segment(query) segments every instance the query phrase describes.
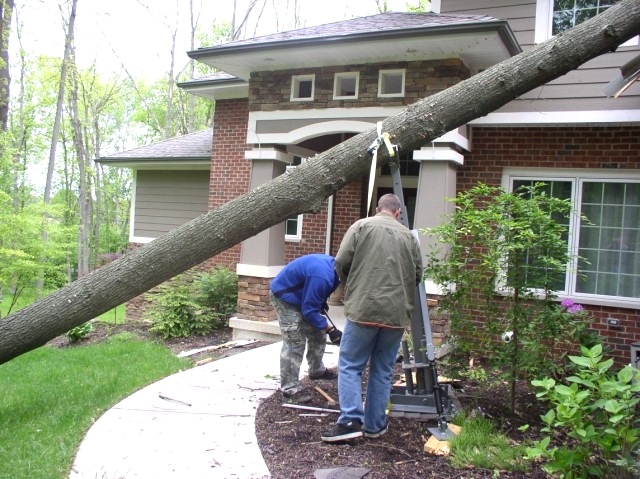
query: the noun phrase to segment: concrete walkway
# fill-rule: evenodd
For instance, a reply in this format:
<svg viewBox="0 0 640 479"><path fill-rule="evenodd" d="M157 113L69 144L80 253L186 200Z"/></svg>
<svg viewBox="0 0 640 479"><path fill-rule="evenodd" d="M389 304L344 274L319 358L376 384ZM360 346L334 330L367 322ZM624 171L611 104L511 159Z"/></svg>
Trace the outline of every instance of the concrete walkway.
<svg viewBox="0 0 640 479"><path fill-rule="evenodd" d="M70 473L69 479L197 479L230 478L253 479L271 477L259 449L255 433L255 415L261 400L277 391L279 383L279 357L281 341L244 352L172 375L148 386L126 398L109 410L95 422L80 445ZM337 367L338 347L327 344L324 360L326 367ZM344 325L343 308L331 306L330 316L340 329ZM306 360L300 374L307 375Z"/></svg>

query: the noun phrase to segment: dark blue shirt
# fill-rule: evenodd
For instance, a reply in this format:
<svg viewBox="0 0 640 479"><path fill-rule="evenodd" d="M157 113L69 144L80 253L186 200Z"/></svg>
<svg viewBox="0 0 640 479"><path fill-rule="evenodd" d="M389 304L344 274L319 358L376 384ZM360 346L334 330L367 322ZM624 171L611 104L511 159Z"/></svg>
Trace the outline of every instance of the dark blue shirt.
<svg viewBox="0 0 640 479"><path fill-rule="evenodd" d="M283 301L299 308L304 319L317 329L325 330L327 326L327 320L320 314L321 310L328 307L326 303L328 298L337 288L340 282L339 278L335 270L335 259L331 256L324 254L308 254L292 261L283 268L271 282L270 288L272 293Z"/></svg>

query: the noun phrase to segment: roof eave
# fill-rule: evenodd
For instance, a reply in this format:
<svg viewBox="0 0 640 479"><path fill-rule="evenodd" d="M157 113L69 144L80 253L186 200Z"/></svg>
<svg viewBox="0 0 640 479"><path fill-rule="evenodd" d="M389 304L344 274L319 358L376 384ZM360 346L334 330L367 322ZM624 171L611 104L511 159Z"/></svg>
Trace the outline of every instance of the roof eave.
<svg viewBox="0 0 640 479"><path fill-rule="evenodd" d="M295 39L287 39L239 45L225 44L213 47L202 48L187 52L188 56L193 59L202 61L209 60L213 57L251 53L268 50L272 51L276 50L297 48L314 47L334 43L349 43L418 37L433 36L447 34L475 33L486 32L487 30L498 31L500 36L511 56L523 52L516 39L507 21L503 20L490 21L466 23L458 25L450 25L423 27L406 29L396 29L388 31L376 31L343 35L332 35L324 37L319 37Z"/></svg>
<svg viewBox="0 0 640 479"><path fill-rule="evenodd" d="M157 169L158 170L177 169L186 170L184 169L201 170L210 169L211 157L196 159L186 159L177 157L165 158L114 158L104 157L95 160L96 163L100 163L106 166L111 166L121 168L127 168L137 170Z"/></svg>

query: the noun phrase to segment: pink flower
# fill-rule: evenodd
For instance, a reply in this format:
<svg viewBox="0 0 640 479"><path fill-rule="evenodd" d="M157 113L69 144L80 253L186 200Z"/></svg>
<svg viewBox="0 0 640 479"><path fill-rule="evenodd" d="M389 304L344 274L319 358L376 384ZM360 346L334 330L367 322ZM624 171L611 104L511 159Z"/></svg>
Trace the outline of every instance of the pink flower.
<svg viewBox="0 0 640 479"><path fill-rule="evenodd" d="M571 313L575 313L584 310L583 306L579 304L574 303L573 300L566 298L568 299L564 299L561 303L561 306L566 312Z"/></svg>

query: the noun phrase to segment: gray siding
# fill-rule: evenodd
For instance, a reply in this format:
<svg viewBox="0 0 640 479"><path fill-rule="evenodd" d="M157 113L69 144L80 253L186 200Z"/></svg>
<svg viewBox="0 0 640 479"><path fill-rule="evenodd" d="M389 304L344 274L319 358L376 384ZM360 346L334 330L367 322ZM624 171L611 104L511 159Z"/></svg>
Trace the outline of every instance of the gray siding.
<svg viewBox="0 0 640 479"><path fill-rule="evenodd" d="M640 47L620 47L616 52L603 55L588 62L576 70L541 87L531 91L500 109L501 112L538 111L640 110L640 82L636 82L619 98L615 100L606 98L604 91L605 85L616 77L619 72L619 67L638 55ZM462 13L483 14L508 21L523 49L528 49L534 45L536 1L530 0L442 0L441 13Z"/></svg>
<svg viewBox="0 0 640 479"><path fill-rule="evenodd" d="M517 40L524 49L533 45L534 41L535 17L536 6L535 1L527 0L442 0L441 5L441 13L455 13L474 14L491 16L498 19L508 20Z"/></svg>
<svg viewBox="0 0 640 479"><path fill-rule="evenodd" d="M209 170L185 171L172 171L138 170L136 178L136 184L134 236L156 238L195 218L208 211L209 185Z"/></svg>

